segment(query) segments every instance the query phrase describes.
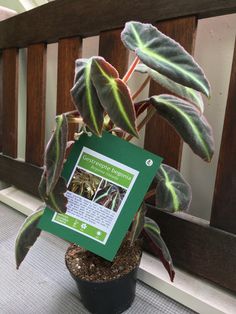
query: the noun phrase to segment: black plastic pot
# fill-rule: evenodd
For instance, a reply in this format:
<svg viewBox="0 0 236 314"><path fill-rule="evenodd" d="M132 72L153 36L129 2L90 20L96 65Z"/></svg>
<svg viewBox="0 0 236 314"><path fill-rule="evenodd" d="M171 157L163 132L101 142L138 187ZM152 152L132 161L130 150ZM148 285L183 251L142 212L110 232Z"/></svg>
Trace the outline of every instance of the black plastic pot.
<svg viewBox="0 0 236 314"><path fill-rule="evenodd" d="M76 282L81 297L81 301L86 308L92 313L97 314L118 314L123 312L129 308L134 301L135 295L137 276L138 266L129 273L117 279L104 282L97 282L81 280L80 278L76 277L70 272L71 276Z"/></svg>

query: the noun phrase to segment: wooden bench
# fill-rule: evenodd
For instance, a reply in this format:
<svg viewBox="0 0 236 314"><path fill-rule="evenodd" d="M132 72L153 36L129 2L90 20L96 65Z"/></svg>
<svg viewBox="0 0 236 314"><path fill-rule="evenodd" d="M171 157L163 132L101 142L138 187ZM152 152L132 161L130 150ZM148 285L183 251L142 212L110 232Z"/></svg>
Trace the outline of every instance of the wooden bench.
<svg viewBox="0 0 236 314"><path fill-rule="evenodd" d="M121 75L126 71L128 63L128 55L119 38L121 29L126 21L137 20L156 24L160 30L180 42L189 52L193 50L197 21L202 18L232 13L236 12L236 0L219 1L215 0L186 0L172 1L155 0L137 1L121 0L117 1L107 0L90 0L89 3L81 0L58 0L0 22L0 152L0 180L7 182L33 195L38 196L38 184L42 171L45 136L45 104L46 56L48 44L58 42L57 108L57 114L73 109L69 91L72 85L74 74L74 60L80 56L84 38L95 35L100 35L99 53L118 68ZM233 59L231 78L219 161L210 224L190 215L174 215L155 210L150 205L150 215L157 220L173 257L174 263L187 270L204 277L232 290L236 291L236 161L236 108L235 104L236 94L236 50ZM182 142L177 134L162 119L157 117L150 122L146 130L145 148L165 157L165 162L180 169ZM18 119L18 53L20 48L27 48L27 114L25 163L17 159ZM150 83L150 94L160 93L162 89L155 82Z"/></svg>

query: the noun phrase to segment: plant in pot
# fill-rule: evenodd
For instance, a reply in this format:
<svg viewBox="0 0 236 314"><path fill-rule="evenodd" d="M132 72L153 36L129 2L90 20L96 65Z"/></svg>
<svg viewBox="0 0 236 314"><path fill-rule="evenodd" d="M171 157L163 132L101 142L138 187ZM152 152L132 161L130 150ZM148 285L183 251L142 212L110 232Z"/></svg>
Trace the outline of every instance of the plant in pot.
<svg viewBox="0 0 236 314"><path fill-rule="evenodd" d="M162 33L150 24L145 24L137 22L127 22L121 35L121 39L126 47L135 53L136 57L124 77L120 78L116 69L103 58L98 56L87 59L76 59L75 78L74 85L70 91L76 108L74 112L68 112L56 117L56 127L46 148L44 169L39 188L40 195L44 202L44 206L27 218L18 234L15 246L17 269L41 232L37 227L38 222L43 214L45 206L59 213L66 213L67 198L64 194L67 189L66 183L61 174L68 147L68 124L76 122L79 126L79 132L75 134L78 139L82 133L91 132L97 136L101 137L104 130L129 142L134 137L138 137L138 133L153 116L157 113L169 122L194 152L204 160L209 162L213 154L214 146L211 128L203 114L204 106L201 93L209 97L209 84L202 70L190 55L176 42ZM72 275L77 281L84 304L92 313L121 313L129 307L134 299L136 275L142 252L141 245L148 244L159 257L169 274L171 281L175 278L170 254L162 238L157 223L150 218L146 216L145 200L149 197L155 195L156 201L156 208L173 212L188 209L191 199L191 188L178 171L167 165L162 164L157 173L151 189L147 194L139 208L117 254L112 262L106 260L73 244L69 248L66 254L66 264ZM172 95L166 94L156 95L138 102L136 99L151 78L170 91ZM72 191L82 190L90 195L93 191L96 182L78 172L73 178ZM140 88L132 94L128 86L128 81L135 72L145 73L147 77L140 84ZM100 197L114 205L113 200L120 197L118 189L109 194L110 189L105 184ZM108 296L104 305L104 295Z"/></svg>

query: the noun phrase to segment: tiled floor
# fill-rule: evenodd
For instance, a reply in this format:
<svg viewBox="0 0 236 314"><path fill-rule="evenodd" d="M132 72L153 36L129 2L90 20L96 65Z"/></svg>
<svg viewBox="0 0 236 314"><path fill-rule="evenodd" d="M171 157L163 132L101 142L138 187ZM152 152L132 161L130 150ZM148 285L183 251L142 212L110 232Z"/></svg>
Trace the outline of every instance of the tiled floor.
<svg viewBox="0 0 236 314"><path fill-rule="evenodd" d="M0 203L0 314L47 314L51 313L56 314L84 314L88 313L80 303L77 289L64 264L64 256L65 250L68 244L64 241L49 234L43 233L29 253L25 260L18 271L15 269L14 252L14 243L17 231L24 220L24 216L12 209ZM155 290L138 281L136 298L131 308L125 313L146 314L153 314L160 313L172 314L182 313L180 314L195 313Z"/></svg>

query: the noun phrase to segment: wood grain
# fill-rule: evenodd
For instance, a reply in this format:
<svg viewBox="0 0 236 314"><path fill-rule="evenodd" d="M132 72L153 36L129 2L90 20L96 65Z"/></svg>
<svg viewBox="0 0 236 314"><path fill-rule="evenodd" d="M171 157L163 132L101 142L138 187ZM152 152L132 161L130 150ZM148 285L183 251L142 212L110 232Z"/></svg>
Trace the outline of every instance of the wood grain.
<svg viewBox="0 0 236 314"><path fill-rule="evenodd" d="M24 191L39 198L38 187L41 177L43 170L37 166L14 159L6 156L0 155L0 179L5 182L15 186L23 191Z"/></svg>
<svg viewBox="0 0 236 314"><path fill-rule="evenodd" d="M0 51L0 152L2 152L2 143L3 137L2 139L3 135L3 99L2 95L3 89L2 90L3 78L3 73L2 58L2 54Z"/></svg>
<svg viewBox="0 0 236 314"><path fill-rule="evenodd" d="M82 53L82 40L79 38L71 38L67 39L63 39L59 40L58 47L58 64L57 87L57 114L59 114L70 111L75 110L75 106L73 102L70 94L70 90L73 85L75 69L75 60L80 57L81 57ZM75 125L69 125L69 133L68 138L72 141L74 137L74 133L77 129Z"/></svg>
<svg viewBox="0 0 236 314"><path fill-rule="evenodd" d="M3 85L2 98L3 108L2 117L3 121L2 130L2 150L4 154L13 157L17 157L17 153L18 117L18 49L13 48L11 49L7 49L3 51L3 75Z"/></svg>
<svg viewBox="0 0 236 314"><path fill-rule="evenodd" d="M90 0L89 3L83 0L61 0L59 1L54 1L1 22L0 25L0 49L10 47L25 47L32 43L48 42L46 43L57 42L60 38L77 37L75 36L86 37L96 35L103 31L119 28L123 26L128 20L135 20L154 23L158 21L187 16L194 15L201 18L232 13L236 13L236 0L221 1L217 0L178 0L178 5L175 0L148 0L144 1L136 0L132 1L128 0L121 0L117 1L111 0L105 0L101 1L95 0Z"/></svg>
<svg viewBox="0 0 236 314"><path fill-rule="evenodd" d="M45 131L45 100L46 78L46 44L36 44L28 47L27 56L27 114L26 137L26 154L25 158L27 162L40 166L44 165L43 164L44 151Z"/></svg>
<svg viewBox="0 0 236 314"><path fill-rule="evenodd" d="M80 57L81 57L82 53L82 42L80 38L71 38L67 39L63 39L59 40L58 47L58 64L57 87L57 115L68 111L75 110L75 107L73 103L71 98L70 91L73 85L75 68L75 60Z"/></svg>
<svg viewBox="0 0 236 314"><path fill-rule="evenodd" d="M182 149L183 143L180 137L170 125L160 116L156 114L150 121L146 127L145 140L145 148L150 151L154 153L163 157L165 163L175 168L180 169L181 158L182 154ZM189 17L163 22L157 23L156 25L160 31L164 33L180 43L189 53L193 52L194 41L197 22L195 17ZM165 89L158 84L151 80L149 95L157 95L163 93L171 93Z"/></svg>
<svg viewBox="0 0 236 314"><path fill-rule="evenodd" d="M229 90L225 115L224 125L220 152L214 193L211 217L211 226L236 234L236 157L236 108L235 104L236 94L236 43L235 45L229 89Z"/></svg>
<svg viewBox="0 0 236 314"><path fill-rule="evenodd" d="M162 236L166 243L169 249L175 265L195 274L212 281L226 288L236 292L236 274L235 270L236 260L236 235L231 234L209 226L209 224L205 221L184 213L173 215L158 210L150 206L148 214L151 218L155 219L160 227Z"/></svg>
<svg viewBox="0 0 236 314"><path fill-rule="evenodd" d="M103 32L100 34L99 49L99 55L103 57L117 69L120 75L122 78L127 70L129 54L128 50L125 47L122 42L120 38L120 35L122 30L115 30L113 31L109 31Z"/></svg>

